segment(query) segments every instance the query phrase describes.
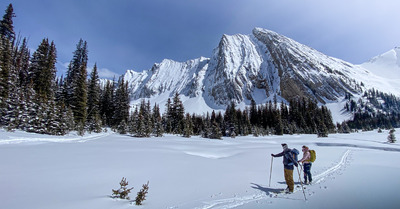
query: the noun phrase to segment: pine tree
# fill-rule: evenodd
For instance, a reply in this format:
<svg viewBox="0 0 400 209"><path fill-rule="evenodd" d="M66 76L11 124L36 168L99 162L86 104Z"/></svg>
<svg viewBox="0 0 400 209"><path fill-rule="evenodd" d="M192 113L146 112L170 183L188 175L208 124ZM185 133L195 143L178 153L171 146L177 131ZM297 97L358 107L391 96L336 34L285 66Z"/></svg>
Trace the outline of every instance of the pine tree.
<svg viewBox="0 0 400 209"><path fill-rule="evenodd" d="M191 117L189 113L186 113L185 120L184 119L184 124L183 137L190 138L193 134L193 123Z"/></svg>
<svg viewBox="0 0 400 209"><path fill-rule="evenodd" d="M387 138L389 143L395 143L396 141L396 137L394 133L396 131L393 129L392 128L389 132L389 134Z"/></svg>
<svg viewBox="0 0 400 209"><path fill-rule="evenodd" d="M80 131L84 130L84 125L86 121L87 113L87 82L86 78L87 76L87 66L88 56L87 43L80 39L79 43L77 44L77 48L71 61L69 65L66 79L65 84L65 94L66 102L67 106L70 106L73 112L75 124L79 125Z"/></svg>
<svg viewBox="0 0 400 209"><path fill-rule="evenodd" d="M118 82L118 85L115 94L115 98L114 102L115 108L114 112L113 121L114 125L118 125L122 122L120 121L126 121L124 122L126 125L129 117L129 109L130 107L129 102L128 83L124 81L124 77L121 77Z"/></svg>
<svg viewBox="0 0 400 209"><path fill-rule="evenodd" d="M148 192L149 186L149 180L146 184L142 185L142 189L137 193L137 196L135 200L135 204L138 205L142 205L142 203L145 199L146 201L146 196Z"/></svg>
<svg viewBox="0 0 400 209"><path fill-rule="evenodd" d="M238 131L236 127L237 122L237 115L236 110L235 103L232 101L230 105L227 106L226 110L224 115L225 129L227 133L227 136L234 136L238 135Z"/></svg>
<svg viewBox="0 0 400 209"><path fill-rule="evenodd" d="M10 41L3 35L1 35L0 40L1 41L0 46L0 117L2 117L0 121L0 126L2 122L4 126L4 120L3 118L7 111L7 100L9 95L9 91L10 87L9 86L10 74L12 63L11 52L12 50Z"/></svg>
<svg viewBox="0 0 400 209"><path fill-rule="evenodd" d="M172 123L173 133L176 134L181 134L183 131L185 113L183 104L181 100L180 99L178 92L176 92L174 98L173 97L172 111L171 116L172 114Z"/></svg>
<svg viewBox="0 0 400 209"><path fill-rule="evenodd" d="M104 89L101 94L100 110L100 114L103 118L102 119L102 123L108 126L111 126L112 122L112 117L114 114L115 109L114 98L114 81L107 81Z"/></svg>
<svg viewBox="0 0 400 209"><path fill-rule="evenodd" d="M134 111L131 114L129 118L128 125L128 131L131 135L135 135L136 134L136 130L138 121L139 111L138 113L138 108L136 107Z"/></svg>
<svg viewBox="0 0 400 209"><path fill-rule="evenodd" d="M127 185L128 187L128 183L126 179L126 178L123 177L120 183L120 188L116 190L112 189L113 194L112 197L115 198L125 199L129 200L129 194L133 188L134 187L128 188Z"/></svg>
<svg viewBox="0 0 400 209"><path fill-rule="evenodd" d="M53 100L55 95L54 88L56 84L55 83L56 70L55 66L56 60L56 49L54 43L49 44L48 39L43 39L37 50L33 53L30 67L29 71L31 75L31 80L33 81L33 85L34 89L42 102L46 102L49 100Z"/></svg>
<svg viewBox="0 0 400 209"><path fill-rule="evenodd" d="M160 112L159 106L156 103L153 108L153 114L154 126L154 130L153 132L156 137L162 137L164 132L162 121L162 118Z"/></svg>
<svg viewBox="0 0 400 209"><path fill-rule="evenodd" d="M221 139L222 135L221 130L219 126L216 122L217 121L211 121L211 130L210 128L211 133L210 133L208 138L213 139Z"/></svg>
<svg viewBox="0 0 400 209"><path fill-rule="evenodd" d="M252 125L257 125L258 123L259 117L257 109L256 103L253 98L252 100L251 98L250 111L250 121Z"/></svg>
<svg viewBox="0 0 400 209"><path fill-rule="evenodd" d="M165 127L164 129L167 133L171 133L172 131L172 123L173 119L172 110L172 103L170 98L168 98L168 99L165 106L166 111L164 113L164 117L163 115L164 122L163 122Z"/></svg>
<svg viewBox="0 0 400 209"><path fill-rule="evenodd" d="M128 130L127 122L124 121L126 120L121 120L117 128L118 133L121 134L126 134Z"/></svg>
<svg viewBox="0 0 400 209"><path fill-rule="evenodd" d="M27 45L27 42L26 38L24 38L21 45L17 51L16 51L14 56L15 56L14 60L16 71L18 75L18 84L21 88L23 92L27 87L29 85L30 81L28 78L29 68L30 62L29 64L30 58L30 52Z"/></svg>
<svg viewBox="0 0 400 209"><path fill-rule="evenodd" d="M146 135L146 127L144 115L139 113L138 118L138 120L136 124L136 132L135 137L145 137Z"/></svg>
<svg viewBox="0 0 400 209"><path fill-rule="evenodd" d="M276 117L277 122L275 126L275 134L278 135L283 135L283 126L281 117L279 113L279 110L277 111L278 113L276 115L277 119Z"/></svg>
<svg viewBox="0 0 400 209"><path fill-rule="evenodd" d="M13 17L15 17L15 15L13 11L13 7L10 3L6 10L2 20L0 22L0 36L3 36L7 38L10 42L14 42L15 36L14 28L13 23Z"/></svg>
<svg viewBox="0 0 400 209"><path fill-rule="evenodd" d="M101 133L101 127L100 106L100 87L99 78L97 70L97 65L95 64L92 72L90 78L88 86L88 115L87 120L89 131L93 131L97 133Z"/></svg>

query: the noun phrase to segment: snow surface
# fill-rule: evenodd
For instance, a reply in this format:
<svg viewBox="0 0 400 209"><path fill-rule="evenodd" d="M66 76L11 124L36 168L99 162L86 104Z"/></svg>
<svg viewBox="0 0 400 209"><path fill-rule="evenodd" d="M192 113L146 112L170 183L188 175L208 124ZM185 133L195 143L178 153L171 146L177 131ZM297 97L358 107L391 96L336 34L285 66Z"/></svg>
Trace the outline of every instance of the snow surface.
<svg viewBox="0 0 400 209"><path fill-rule="evenodd" d="M394 49L372 58L367 62L360 65L377 75L379 75L385 78L396 79L400 79L400 47L395 47Z"/></svg>
<svg viewBox="0 0 400 209"><path fill-rule="evenodd" d="M89 134L82 137L72 134L60 137L20 132L6 132L0 128L0 208L15 209L27 208L32 209L54 208L63 209L85 209L89 208L104 209L151 208L160 209L164 208L175 209L180 208L212 209L243 208L248 209L273 208L398 208L400 201L398 194L400 163L400 143L390 144L386 143L387 131L380 133L376 131L347 134L332 134L327 138L318 138L314 135L288 135L280 136L223 138L223 140L210 140L197 137L187 138L171 135L160 138L135 138L110 132L98 134ZM280 152L282 142L288 143L289 147L300 149L303 144L317 151L317 159L312 168L314 183L305 187L306 202L301 187L296 187L295 194L274 194L285 188L283 173L282 158L274 158L272 166L272 181L269 187L271 160L270 154ZM119 188L119 181L126 176L130 186L135 187L130 196L133 200L143 184L149 181L149 192L143 206L136 206L130 201L110 198L111 190ZM294 178L298 186L298 173L295 169Z"/></svg>

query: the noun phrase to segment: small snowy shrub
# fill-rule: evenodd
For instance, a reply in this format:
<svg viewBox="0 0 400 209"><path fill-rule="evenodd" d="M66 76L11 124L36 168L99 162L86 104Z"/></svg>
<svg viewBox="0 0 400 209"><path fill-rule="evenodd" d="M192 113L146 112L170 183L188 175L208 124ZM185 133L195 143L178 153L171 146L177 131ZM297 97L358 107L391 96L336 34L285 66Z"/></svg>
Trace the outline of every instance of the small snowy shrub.
<svg viewBox="0 0 400 209"><path fill-rule="evenodd" d="M146 194L148 193L149 185L148 187L149 183L149 180L147 183L143 185L141 190L137 193L137 196L135 200L135 204L138 205L142 205L142 203L145 199L146 201Z"/></svg>
<svg viewBox="0 0 400 209"><path fill-rule="evenodd" d="M395 143L396 142L396 138L394 132L396 131L393 129L392 128L389 132L389 134L387 138L389 143Z"/></svg>
<svg viewBox="0 0 400 209"><path fill-rule="evenodd" d="M129 183L125 180L127 179L123 177L120 183L120 188L117 190L112 189L113 194L112 197L113 198L127 199L128 200L130 199L128 195L130 195L129 194L133 188L127 188L128 184Z"/></svg>

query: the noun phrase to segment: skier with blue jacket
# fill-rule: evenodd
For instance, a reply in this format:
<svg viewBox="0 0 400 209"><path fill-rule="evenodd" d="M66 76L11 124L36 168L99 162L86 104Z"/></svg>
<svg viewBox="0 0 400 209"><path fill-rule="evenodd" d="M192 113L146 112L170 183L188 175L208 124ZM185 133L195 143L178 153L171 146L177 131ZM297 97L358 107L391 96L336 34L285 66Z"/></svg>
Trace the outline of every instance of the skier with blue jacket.
<svg viewBox="0 0 400 209"><path fill-rule="evenodd" d="M294 189L293 171L295 165L297 168L298 164L296 160L295 160L291 149L289 149L287 144L285 143L282 144L283 151L281 153L275 154L271 154L272 157L282 157L283 155L284 174L287 187L285 190L286 193L293 193Z"/></svg>

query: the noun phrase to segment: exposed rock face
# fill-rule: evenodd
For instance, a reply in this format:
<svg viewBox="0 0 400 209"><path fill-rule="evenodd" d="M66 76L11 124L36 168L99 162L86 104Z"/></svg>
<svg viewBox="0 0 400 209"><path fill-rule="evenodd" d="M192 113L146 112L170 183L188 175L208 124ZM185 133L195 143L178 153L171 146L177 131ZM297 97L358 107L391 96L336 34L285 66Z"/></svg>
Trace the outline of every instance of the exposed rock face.
<svg viewBox="0 0 400 209"><path fill-rule="evenodd" d="M323 104L325 100L335 100L340 96L347 92L356 92L357 86L355 80L350 79L350 71L358 71L357 67L338 59L327 56L313 49L274 32L257 28L253 30L253 35L269 49L266 53L270 54L275 68L279 71L281 96L286 99L290 99L297 96L314 98Z"/></svg>

